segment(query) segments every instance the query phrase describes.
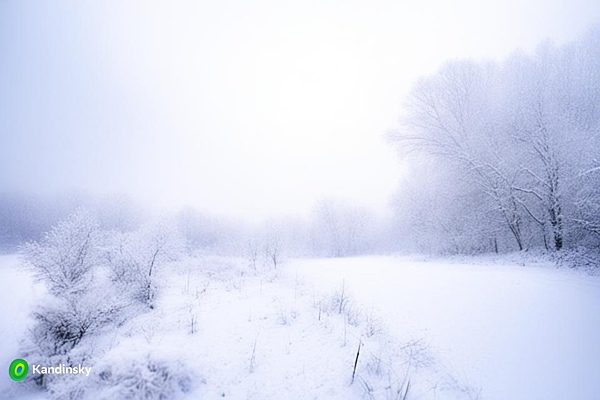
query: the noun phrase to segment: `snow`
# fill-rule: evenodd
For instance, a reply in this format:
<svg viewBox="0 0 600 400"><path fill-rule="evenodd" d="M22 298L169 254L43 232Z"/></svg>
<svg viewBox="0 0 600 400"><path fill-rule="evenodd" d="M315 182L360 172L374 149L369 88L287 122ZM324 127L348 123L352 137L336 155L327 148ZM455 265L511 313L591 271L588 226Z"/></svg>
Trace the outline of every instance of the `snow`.
<svg viewBox="0 0 600 400"><path fill-rule="evenodd" d="M191 369L197 371L203 382L189 398L270 399L292 398L297 399L319 398L326 392L330 398L354 398L353 389L347 385L350 370L352 351L343 351L333 338L323 334L315 323L315 318L308 314L310 307L286 285L281 285L275 277L244 277L234 262L213 260L212 263L219 263L220 270L208 280L205 274L194 273L203 266L192 262L179 270L185 279L172 281L156 307L164 313L165 327L156 331L165 332L152 339L152 345L170 357L184 360ZM198 332L190 333L191 315L197 316ZM315 349L329 355L315 360Z"/></svg>
<svg viewBox="0 0 600 400"><path fill-rule="evenodd" d="M558 270L548 265L522 267L514 263L507 264L475 265L453 261L412 259L399 257L361 257L344 259L299 260L287 266L294 272L300 274L321 289L339 287L343 282L351 295L362 304L375 310L385 321L388 328L400 339L418 338L425 341L439 360L453 375L461 378L480 390L482 399L595 399L600 391L600 344L598 340L600 329L600 280L571 270Z"/></svg>
<svg viewBox="0 0 600 400"><path fill-rule="evenodd" d="M27 327L29 320L29 311L44 290L39 284L35 283L29 273L21 268L19 260L15 254L9 255L0 255L0 363L3 373L0 373L0 397L2 396L2 392L13 384L8 375L5 371L12 360L18 356L19 342L27 332ZM19 398L25 398L24 394Z"/></svg>
<svg viewBox="0 0 600 400"><path fill-rule="evenodd" d="M600 279L534 262L524 267L513 262L444 260L397 257L369 257L288 260L277 270L267 267L255 273L246 259L204 256L169 264L157 272L159 287L154 309L132 315L125 323L92 340L97 353L91 378L83 378L90 398L119 398L118 388L110 396L98 382L99 373L109 367L115 372L131 370L129 366L149 358L163 362L184 383L181 398L274 399L385 399L409 377L411 381L410 399L594 399L600 390L600 348L597 339L600 328ZM1 362L5 365L18 354L18 341L27 331L28 313L43 291L18 264L15 256L0 257ZM2 373L0 397L12 394L18 399L33 392L15 390L19 386ZM343 289L349 297L344 313L338 314L335 302ZM352 369L359 340L362 344L355 383L351 384ZM9 384L13 391L3 391Z"/></svg>

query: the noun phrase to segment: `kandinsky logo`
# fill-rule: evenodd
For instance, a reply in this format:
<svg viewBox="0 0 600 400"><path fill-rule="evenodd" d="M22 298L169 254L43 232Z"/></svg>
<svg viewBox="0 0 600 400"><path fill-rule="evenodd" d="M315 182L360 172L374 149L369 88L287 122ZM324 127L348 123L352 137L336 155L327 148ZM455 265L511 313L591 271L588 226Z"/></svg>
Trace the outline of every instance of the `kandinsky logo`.
<svg viewBox="0 0 600 400"><path fill-rule="evenodd" d="M29 369L28 362L23 359L16 359L11 362L9 368L9 372L10 378L16 381L20 381L24 380L27 376Z"/></svg>
<svg viewBox="0 0 600 400"><path fill-rule="evenodd" d="M54 375L75 374L73 375L81 374L87 377L91 374L92 367L85 367L80 364L72 366L61 364L53 366L45 366L37 364L32 364L31 369L31 375ZM23 359L14 359L9 366L9 377L15 381L21 381L25 379L30 371L29 364Z"/></svg>

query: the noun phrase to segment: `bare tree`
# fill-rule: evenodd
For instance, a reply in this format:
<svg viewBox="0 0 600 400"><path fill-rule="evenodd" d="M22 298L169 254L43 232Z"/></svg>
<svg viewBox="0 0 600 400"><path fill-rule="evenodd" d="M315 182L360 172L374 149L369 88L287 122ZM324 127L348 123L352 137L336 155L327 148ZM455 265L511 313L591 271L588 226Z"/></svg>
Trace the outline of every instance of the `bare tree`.
<svg viewBox="0 0 600 400"><path fill-rule="evenodd" d="M91 282L92 274L92 269L98 262L98 251L99 227L92 215L85 210L78 210L67 219L59 223L44 235L43 239L38 242L27 243L22 250L23 257L27 264L32 267L38 278L46 283L51 293L58 295L63 295L67 292L81 292L86 290Z"/></svg>
<svg viewBox="0 0 600 400"><path fill-rule="evenodd" d="M460 201L466 210L479 208L483 203L488 209L484 218L474 222L470 229L477 231L475 224L485 224L493 227L484 239L496 249L505 232L509 233L519 251L534 246L544 246L549 250L560 250L564 247L598 241L589 236L595 229L599 187L595 173L600 152L600 81L597 72L600 67L600 30L596 30L574 44L562 47L541 46L534 56L515 55L503 63L478 64L467 62L453 62L432 76L420 81L409 97L402 128L392 136L406 156L426 159L437 166L439 176L455 175L451 182L463 181L469 184L451 187L440 180L436 181L437 189L421 188L424 192L444 193L435 205L448 210L460 208L451 203ZM465 222L454 219L452 213L438 214L430 206L424 217L435 223L445 242L451 242L457 238L456 225ZM491 201L482 203L476 192L483 194Z"/></svg>
<svg viewBox="0 0 600 400"><path fill-rule="evenodd" d="M313 250L329 256L340 257L357 254L368 249L369 245L369 227L367 221L368 217L366 211L358 207L352 206L338 201L326 200L322 200L317 206L313 214L313 226L312 230Z"/></svg>
<svg viewBox="0 0 600 400"><path fill-rule="evenodd" d="M183 251L184 246L183 241L175 229L165 221L148 225L135 232L115 234L115 241L106 254L106 258L111 268L113 281L120 283L124 288L131 292L133 297L153 308L156 291L155 282L156 270L166 262L178 258Z"/></svg>
<svg viewBox="0 0 600 400"><path fill-rule="evenodd" d="M27 355L33 355L40 361L73 363L79 357L85 357L91 349L81 349L80 342L119 317L122 306L117 295L111 291L111 287L102 286L94 277L94 270L100 263L99 253L102 242L98 226L91 214L80 209L64 221L59 223L48 232L41 241L29 243L22 249L25 260L49 290L49 295L33 314L35 323L30 332L25 351ZM43 375L36 378L38 383L45 386L47 381ZM77 348L77 356L72 352Z"/></svg>
<svg viewBox="0 0 600 400"><path fill-rule="evenodd" d="M468 177L488 196L495 202L495 209L490 211L499 213L513 236L520 251L525 247L522 232L522 219L515 191L512 185L513 175L498 150L497 128L494 118L487 118L494 111L485 95L491 84L490 71L470 63L449 64L436 76L428 80L421 81L412 92L408 105L408 114L405 119L405 129L395 134L393 138L408 149L427 153L442 160L446 160L446 164Z"/></svg>

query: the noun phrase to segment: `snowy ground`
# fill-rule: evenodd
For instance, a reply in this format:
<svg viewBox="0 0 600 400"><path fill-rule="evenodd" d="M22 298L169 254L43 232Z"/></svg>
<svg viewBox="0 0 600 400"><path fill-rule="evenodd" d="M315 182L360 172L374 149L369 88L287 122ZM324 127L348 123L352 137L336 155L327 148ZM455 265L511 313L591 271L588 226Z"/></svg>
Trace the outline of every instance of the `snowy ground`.
<svg viewBox="0 0 600 400"><path fill-rule="evenodd" d="M0 255L0 363L2 370L0 374L0 398L3 391L14 384L6 372L11 361L18 356L18 348L20 339L26 334L28 324L30 323L29 312L39 297L44 291L40 285L35 283L29 274L18 266L19 262L17 255Z"/></svg>
<svg viewBox="0 0 600 400"><path fill-rule="evenodd" d="M102 350L94 367L96 374L120 364L127 366L147 357L180 366L186 379L183 398L276 399L394 399L410 378L410 399L594 399L600 390L600 348L597 339L600 328L600 280L578 273L541 267L493 264L485 266L390 257L370 257L343 259L291 260L276 271L253 272L244 260L202 256L162 268L160 293L155 309L135 316L94 342L94 347ZM42 292L25 272L16 270L16 257L0 257L1 362L5 365L17 354L18 339L26 333L28 311ZM2 373L0 396L19 398L24 393ZM351 384L352 369L359 340L362 344L355 382Z"/></svg>
<svg viewBox="0 0 600 400"><path fill-rule="evenodd" d="M347 259L311 260L292 263L289 267L321 288L341 286L343 282L353 297L364 306L373 308L384 320L388 328L400 340L420 338L430 346L431 351L453 376L480 390L481 399L596 399L600 389L600 280L572 270L559 270L547 265L523 266L493 262L489 265L477 265L455 262L387 257L366 257Z"/></svg>

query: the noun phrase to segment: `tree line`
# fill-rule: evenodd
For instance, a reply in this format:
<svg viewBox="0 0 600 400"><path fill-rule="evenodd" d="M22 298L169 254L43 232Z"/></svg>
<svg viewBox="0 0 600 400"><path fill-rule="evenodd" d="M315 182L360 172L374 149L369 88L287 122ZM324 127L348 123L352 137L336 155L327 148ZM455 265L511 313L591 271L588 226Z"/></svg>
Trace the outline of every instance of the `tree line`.
<svg viewBox="0 0 600 400"><path fill-rule="evenodd" d="M581 246L598 248L600 230L600 27L577 41L563 46L541 45L533 55L514 54L504 62L482 62L460 61L449 63L433 75L422 79L416 84L407 100L401 127L391 137L411 166L396 200L399 224L405 237L412 238L417 247L453 252L474 252L523 250L540 247L552 251Z"/></svg>

